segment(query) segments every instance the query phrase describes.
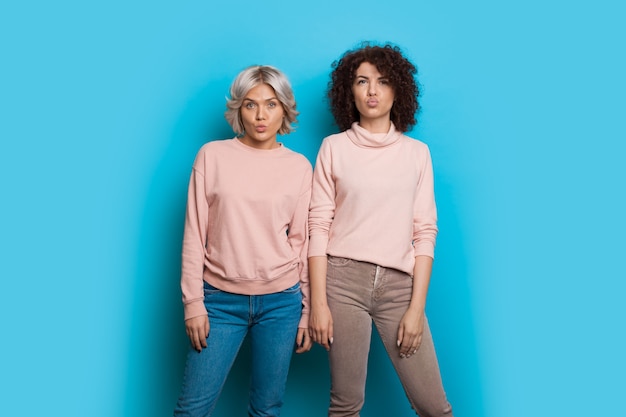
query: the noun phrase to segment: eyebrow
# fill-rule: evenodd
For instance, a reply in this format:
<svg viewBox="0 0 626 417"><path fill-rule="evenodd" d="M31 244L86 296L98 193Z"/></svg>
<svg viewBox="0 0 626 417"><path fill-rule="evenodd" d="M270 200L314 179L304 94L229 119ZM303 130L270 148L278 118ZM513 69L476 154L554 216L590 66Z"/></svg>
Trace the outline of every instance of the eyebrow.
<svg viewBox="0 0 626 417"><path fill-rule="evenodd" d="M364 75L358 75L357 73L356 78L361 78L369 80L369 77L368 77ZM382 79L389 80L389 77L385 76L381 76L376 79L380 80Z"/></svg>
<svg viewBox="0 0 626 417"><path fill-rule="evenodd" d="M244 96L243 101L250 101L256 103L257 101L247 97L245 97ZM266 102L274 100L279 100L274 96L270 97L272 98L265 99Z"/></svg>

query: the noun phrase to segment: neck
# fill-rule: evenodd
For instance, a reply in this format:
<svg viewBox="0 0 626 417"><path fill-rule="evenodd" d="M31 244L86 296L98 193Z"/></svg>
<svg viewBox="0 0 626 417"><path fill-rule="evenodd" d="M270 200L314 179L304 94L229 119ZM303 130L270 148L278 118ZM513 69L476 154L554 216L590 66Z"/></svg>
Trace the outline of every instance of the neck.
<svg viewBox="0 0 626 417"><path fill-rule="evenodd" d="M386 133L389 131L391 123L389 118L383 119L368 119L360 118L359 125L371 133Z"/></svg>
<svg viewBox="0 0 626 417"><path fill-rule="evenodd" d="M276 136L273 137L266 140L260 141L252 139L246 135L244 135L239 139L243 144L256 149L263 150L269 150L274 149L279 147L281 145L277 141Z"/></svg>

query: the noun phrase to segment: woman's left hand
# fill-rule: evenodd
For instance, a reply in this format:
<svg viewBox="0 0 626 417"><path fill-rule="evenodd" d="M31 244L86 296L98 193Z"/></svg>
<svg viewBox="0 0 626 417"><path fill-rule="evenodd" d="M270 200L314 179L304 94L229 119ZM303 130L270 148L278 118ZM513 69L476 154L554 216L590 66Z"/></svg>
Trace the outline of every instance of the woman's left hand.
<svg viewBox="0 0 626 417"><path fill-rule="evenodd" d="M312 346L312 340L309 334L308 329L302 328L298 328L298 331L296 339L296 353L302 353L306 352L310 350Z"/></svg>
<svg viewBox="0 0 626 417"><path fill-rule="evenodd" d="M421 344L424 325L424 309L415 309L409 308L404 315L399 326L397 344L402 358L408 358L417 352Z"/></svg>

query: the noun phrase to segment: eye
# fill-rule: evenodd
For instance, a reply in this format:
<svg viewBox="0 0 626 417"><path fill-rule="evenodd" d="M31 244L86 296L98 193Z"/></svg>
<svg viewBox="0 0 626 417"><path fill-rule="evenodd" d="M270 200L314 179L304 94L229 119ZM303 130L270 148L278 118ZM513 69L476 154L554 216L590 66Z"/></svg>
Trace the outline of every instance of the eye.
<svg viewBox="0 0 626 417"><path fill-rule="evenodd" d="M275 108L277 105L277 103L272 101L273 102L269 102L268 105L269 108Z"/></svg>
<svg viewBox="0 0 626 417"><path fill-rule="evenodd" d="M387 85L389 84L389 80L387 79L381 79L380 82L381 85Z"/></svg>
<svg viewBox="0 0 626 417"><path fill-rule="evenodd" d="M367 81L364 79L358 79L356 84L358 85L362 85L366 84Z"/></svg>
<svg viewBox="0 0 626 417"><path fill-rule="evenodd" d="M256 104L252 102L246 102L245 104L245 108L248 109L254 109L256 106Z"/></svg>

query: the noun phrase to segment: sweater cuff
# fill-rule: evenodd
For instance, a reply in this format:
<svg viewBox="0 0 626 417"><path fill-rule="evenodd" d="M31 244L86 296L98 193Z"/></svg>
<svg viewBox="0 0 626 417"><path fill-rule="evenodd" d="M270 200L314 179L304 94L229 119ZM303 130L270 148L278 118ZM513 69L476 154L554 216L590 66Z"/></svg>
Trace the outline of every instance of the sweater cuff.
<svg viewBox="0 0 626 417"><path fill-rule="evenodd" d="M186 320L204 315L208 315L203 300L197 300L184 305L184 319Z"/></svg>
<svg viewBox="0 0 626 417"><path fill-rule="evenodd" d="M434 259L434 245L428 242L425 242L414 246L414 256L422 256L420 255L428 256Z"/></svg>

